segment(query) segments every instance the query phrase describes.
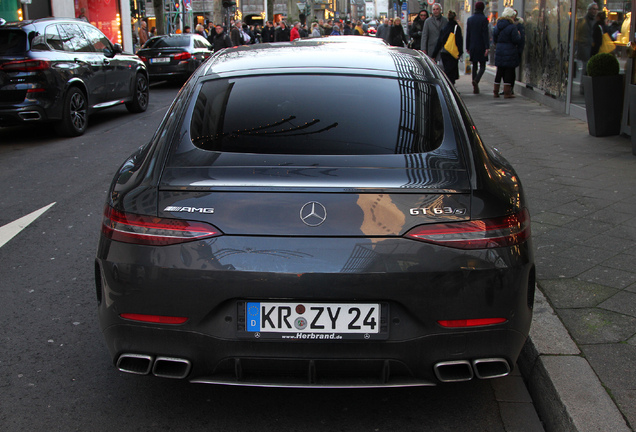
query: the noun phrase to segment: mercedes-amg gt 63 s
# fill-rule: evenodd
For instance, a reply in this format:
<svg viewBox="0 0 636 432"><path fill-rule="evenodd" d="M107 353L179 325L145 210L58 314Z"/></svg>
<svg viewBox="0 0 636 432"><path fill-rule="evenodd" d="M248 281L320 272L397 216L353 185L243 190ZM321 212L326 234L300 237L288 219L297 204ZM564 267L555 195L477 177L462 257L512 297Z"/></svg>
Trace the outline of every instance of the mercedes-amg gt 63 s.
<svg viewBox="0 0 636 432"><path fill-rule="evenodd" d="M255 45L222 50L210 57L183 87L151 140L126 159L114 178L107 197L95 266L99 322L114 364L122 372L217 384L296 387L371 387L423 385L506 376L513 369L530 327L535 285L535 270L527 205L517 173L498 152L485 146L462 102L442 72L421 52L379 44L331 43L327 40Z"/></svg>

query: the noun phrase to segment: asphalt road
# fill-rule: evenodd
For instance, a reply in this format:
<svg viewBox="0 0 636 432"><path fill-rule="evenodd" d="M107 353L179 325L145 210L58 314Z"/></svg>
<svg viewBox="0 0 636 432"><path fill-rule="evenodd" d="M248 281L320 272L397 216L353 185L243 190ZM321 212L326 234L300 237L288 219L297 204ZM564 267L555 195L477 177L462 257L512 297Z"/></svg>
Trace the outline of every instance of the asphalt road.
<svg viewBox="0 0 636 432"><path fill-rule="evenodd" d="M163 84L152 88L149 110L133 116L122 106L91 117L86 135L62 140L47 126L0 128L0 227L55 202L53 206L0 248L0 431L204 430L209 431L481 431L540 430L533 406L522 394L525 390L520 377L437 386L399 389L343 390L249 388L191 384L187 382L120 374L111 363L97 323L93 264L107 188L120 163L138 147L149 140L179 88Z"/></svg>

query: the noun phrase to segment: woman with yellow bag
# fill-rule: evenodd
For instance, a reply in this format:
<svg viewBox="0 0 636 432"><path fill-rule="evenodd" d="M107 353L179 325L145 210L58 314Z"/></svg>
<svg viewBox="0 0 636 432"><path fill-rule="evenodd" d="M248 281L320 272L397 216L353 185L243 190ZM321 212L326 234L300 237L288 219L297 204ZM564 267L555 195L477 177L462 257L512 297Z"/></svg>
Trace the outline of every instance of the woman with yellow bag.
<svg viewBox="0 0 636 432"><path fill-rule="evenodd" d="M448 21L445 27L441 30L435 50L431 58L435 59L440 52L443 70L453 85L459 77L459 69L458 65L459 59L463 54L463 37L461 28L456 20L456 13L450 10L447 15Z"/></svg>
<svg viewBox="0 0 636 432"><path fill-rule="evenodd" d="M603 10L596 15L596 22L593 29L593 45L591 51L591 55L594 55L598 53L606 53L613 52L615 48L614 42L609 34L606 18L606 14Z"/></svg>

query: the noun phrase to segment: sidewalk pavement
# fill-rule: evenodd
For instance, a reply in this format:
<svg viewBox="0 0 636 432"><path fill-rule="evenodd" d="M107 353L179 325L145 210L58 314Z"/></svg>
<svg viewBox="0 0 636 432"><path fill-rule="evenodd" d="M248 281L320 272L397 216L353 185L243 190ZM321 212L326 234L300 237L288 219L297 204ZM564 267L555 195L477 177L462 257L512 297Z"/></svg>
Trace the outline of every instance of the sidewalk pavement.
<svg viewBox="0 0 636 432"><path fill-rule="evenodd" d="M512 163L521 179L529 203L536 263L538 289L530 338L518 362L546 431L629 431L636 427L636 156L632 155L630 139L619 136L598 138L589 135L586 123L521 96L525 89L516 86L517 97L513 99L493 98L493 76L486 72L481 83L481 94L473 95L470 75L462 75L456 86L486 144L496 148Z"/></svg>

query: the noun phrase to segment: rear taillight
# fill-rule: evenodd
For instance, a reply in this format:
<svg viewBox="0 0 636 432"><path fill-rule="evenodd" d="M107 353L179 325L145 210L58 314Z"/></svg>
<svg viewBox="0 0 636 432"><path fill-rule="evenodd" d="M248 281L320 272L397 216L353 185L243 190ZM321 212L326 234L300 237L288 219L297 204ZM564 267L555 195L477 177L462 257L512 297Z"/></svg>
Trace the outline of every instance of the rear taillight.
<svg viewBox="0 0 636 432"><path fill-rule="evenodd" d="M212 225L202 222L163 218L124 213L107 206L104 213L102 231L105 236L113 240L128 243L159 246L170 245L218 236L223 234Z"/></svg>
<svg viewBox="0 0 636 432"><path fill-rule="evenodd" d="M129 320L144 322L162 324L181 324L185 323L189 319L186 317L164 316L156 315L152 315L129 313L122 313L119 317Z"/></svg>
<svg viewBox="0 0 636 432"><path fill-rule="evenodd" d="M29 72L36 71L45 70L50 68L50 62L46 60L36 60L31 59L27 60L14 61L5 63L0 65L0 70L7 72Z"/></svg>
<svg viewBox="0 0 636 432"><path fill-rule="evenodd" d="M480 319L474 319L452 320L439 320L438 322L441 326L449 328L461 328L483 326L494 325L504 323L508 320L504 318L482 318Z"/></svg>
<svg viewBox="0 0 636 432"><path fill-rule="evenodd" d="M177 60L181 61L183 60L187 60L191 58L191 54L188 52L182 52L174 55L174 59Z"/></svg>
<svg viewBox="0 0 636 432"><path fill-rule="evenodd" d="M147 63L148 61L149 60L145 57L141 55L137 55L142 61Z"/></svg>
<svg viewBox="0 0 636 432"><path fill-rule="evenodd" d="M405 237L439 245L462 249L478 249L504 247L516 245L525 242L530 236L530 217L526 208L518 213L499 218L442 224L421 225L410 230Z"/></svg>

